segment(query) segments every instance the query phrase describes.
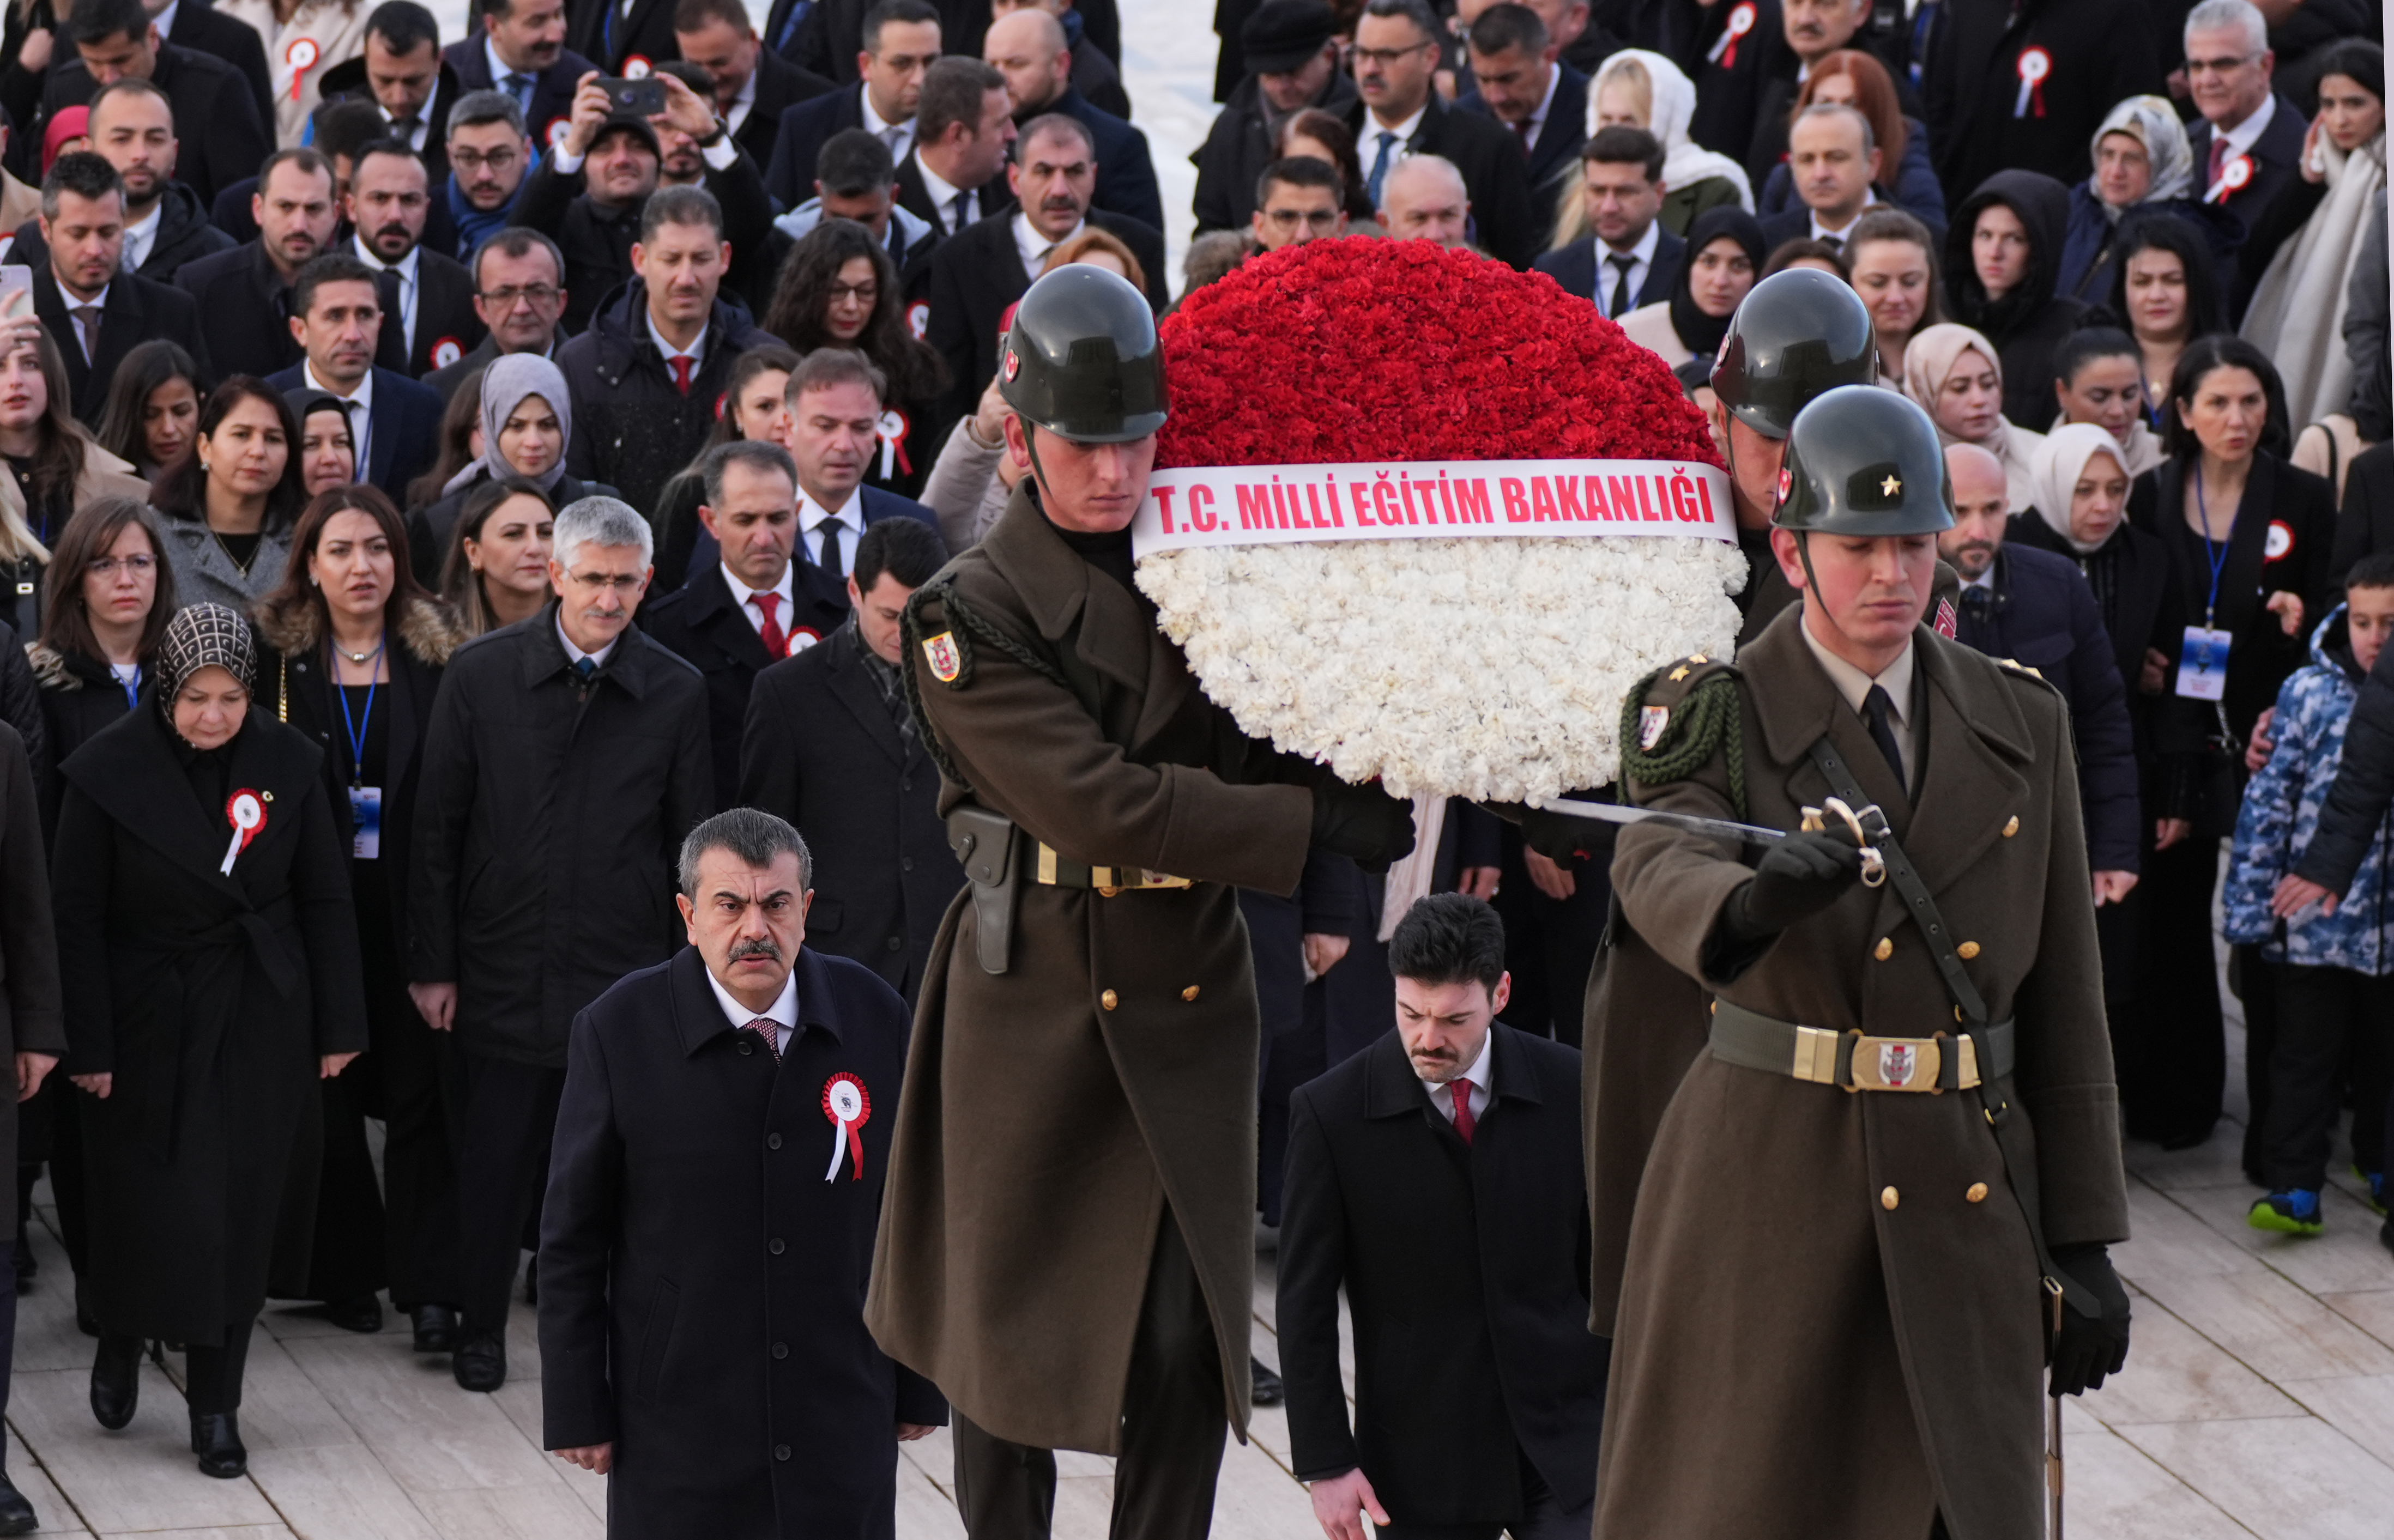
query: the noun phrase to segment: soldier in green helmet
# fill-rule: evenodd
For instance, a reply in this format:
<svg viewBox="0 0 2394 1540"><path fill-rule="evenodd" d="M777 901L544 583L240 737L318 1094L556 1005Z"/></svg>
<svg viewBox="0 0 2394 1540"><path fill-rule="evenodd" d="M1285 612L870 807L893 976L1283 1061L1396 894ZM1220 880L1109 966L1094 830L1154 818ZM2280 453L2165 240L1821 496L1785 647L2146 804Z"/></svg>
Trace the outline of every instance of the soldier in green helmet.
<svg viewBox="0 0 2394 1540"><path fill-rule="evenodd" d="M1115 1455L1114 1536L1197 1538L1207 1532L1226 1429L1243 1427L1249 1403L1258 1019L1250 946L1233 889L1294 890L1310 845L1381 866L1412 846L1411 805L1251 740L1204 696L1134 581L1129 524L1144 497L1168 402L1163 355L1147 301L1121 277L1078 264L1045 275L1021 300L1001 356L1007 450L1028 473L988 537L918 591L906 612L907 688L942 778L940 807L970 882L945 916L920 995L867 1306L867 1324L887 1353L934 1381L954 1406L958 1504L975 1540L1044 1536L1055 1504L1056 1448Z"/></svg>
<svg viewBox="0 0 2394 1540"><path fill-rule="evenodd" d="M2049 685L1943 638L1923 621L1936 571L1935 533L1952 523L1943 456L1927 414L1895 393L1861 385L1819 395L1791 423L1769 538L1777 573L1802 596L1730 664L1690 658L1652 678L1628 702L1625 802L1786 832L1747 847L1655 820L1623 832L1613 866L1618 921L1706 996L1705 1038L1654 1130L1626 1241L1598 1486L1597 1540L1772 1536L1776 1540L1994 1540L2043 1532L2045 1398L2097 1386L2125 1359L2129 1305L2105 1251L2127 1233L2117 1120L2068 714Z"/></svg>

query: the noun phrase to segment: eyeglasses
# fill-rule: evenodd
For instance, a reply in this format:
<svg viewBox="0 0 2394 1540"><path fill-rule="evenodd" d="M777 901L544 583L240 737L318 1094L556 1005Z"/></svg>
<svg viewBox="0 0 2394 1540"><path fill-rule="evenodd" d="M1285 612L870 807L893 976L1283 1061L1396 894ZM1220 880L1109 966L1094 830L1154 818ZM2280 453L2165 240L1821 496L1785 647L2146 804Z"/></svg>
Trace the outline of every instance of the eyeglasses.
<svg viewBox="0 0 2394 1540"><path fill-rule="evenodd" d="M544 309L557 303L560 295L560 290L550 285L534 284L522 286L510 286L479 293L478 296L503 312L514 309L520 302L527 303L536 309Z"/></svg>
<svg viewBox="0 0 2394 1540"><path fill-rule="evenodd" d="M877 284L866 283L850 285L835 283L829 291L829 299L834 303L851 299L862 305L871 306L877 300Z"/></svg>
<svg viewBox="0 0 2394 1540"><path fill-rule="evenodd" d="M467 150L453 150L448 156L453 167L470 174L486 166L493 172L505 172L519 160L519 151L511 148L501 148L486 154Z"/></svg>
<svg viewBox="0 0 2394 1540"><path fill-rule="evenodd" d="M571 580L576 587L593 593L610 590L629 594L644 582L644 574L617 575L592 573L572 573Z"/></svg>
<svg viewBox="0 0 2394 1540"><path fill-rule="evenodd" d="M1265 218L1273 228L1284 231L1293 231L1301 223L1310 229L1326 230L1334 228L1339 215L1337 211L1301 211L1282 209L1266 212Z"/></svg>
<svg viewBox="0 0 2394 1540"><path fill-rule="evenodd" d="M1358 64L1375 64L1385 67L1393 65L1408 55L1434 46L1434 42L1427 41L1398 48L1366 48L1357 47L1350 49L1350 57Z"/></svg>
<svg viewBox="0 0 2394 1540"><path fill-rule="evenodd" d="M112 577L121 568L138 579L151 572L157 564L155 556L148 555L133 555L122 558L108 556L92 559L86 569L91 574L104 578Z"/></svg>

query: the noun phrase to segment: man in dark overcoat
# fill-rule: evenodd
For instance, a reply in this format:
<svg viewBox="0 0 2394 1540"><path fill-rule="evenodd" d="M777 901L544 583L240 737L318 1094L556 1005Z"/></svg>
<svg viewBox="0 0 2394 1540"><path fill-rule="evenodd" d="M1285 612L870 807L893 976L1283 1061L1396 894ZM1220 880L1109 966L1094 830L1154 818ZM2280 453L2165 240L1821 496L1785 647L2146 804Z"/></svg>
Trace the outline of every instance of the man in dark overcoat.
<svg viewBox="0 0 2394 1540"><path fill-rule="evenodd" d="M1642 741L1701 751L1693 769L1624 783L1633 803L1784 831L1750 868L1736 842L1657 823L1624 830L1612 867L1623 920L1713 998L1708 1038L1663 1116L1638 1198L1623 1282L1598 1478L1597 1540L1759 1534L1845 1540L1980 1540L2040 1533L2047 1341L2054 1395L2097 1386L2125 1359L2128 1302L2105 1251L2127 1233L2118 1125L2067 708L2048 685L1948 641L1922 623L1951 497L1933 423L1893 392L1849 386L1816 399L1794 423L1772 547L1804 596L1730 668L1691 659L1668 671L1734 693L1721 714L1640 720Z"/></svg>
<svg viewBox="0 0 2394 1540"><path fill-rule="evenodd" d="M795 829L771 814L738 807L703 822L682 845L677 900L691 944L669 960L627 975L575 1018L543 1225L540 1313L545 1442L564 1458L609 1475L609 1529L616 1536L700 1534L729 1540L859 1540L892 1534L898 1445L945 1420L945 1405L927 1380L889 1362L863 1330L862 1311L910 1023L902 998L861 965L805 946L812 857Z"/></svg>
<svg viewBox="0 0 2394 1540"><path fill-rule="evenodd" d="M1410 843L1410 808L1374 787L1350 788L1240 733L1229 713L1209 702L1134 585L1128 525L1144 493L1166 403L1161 351L1147 302L1119 276L1077 264L1046 274L1022 299L999 374L1009 405L1008 452L1030 473L988 537L917 594L906 614L910 686L943 771L941 806L974 883L948 911L922 990L866 1320L885 1351L936 1382L955 1407L959 1506L979 1540L1046 1533L1058 1447L1117 1455L1114 1535L1203 1537L1210 1520L1226 1424L1244 1429L1253 1286L1257 1012L1249 945L1233 889L1294 890L1310 843L1377 864Z"/></svg>

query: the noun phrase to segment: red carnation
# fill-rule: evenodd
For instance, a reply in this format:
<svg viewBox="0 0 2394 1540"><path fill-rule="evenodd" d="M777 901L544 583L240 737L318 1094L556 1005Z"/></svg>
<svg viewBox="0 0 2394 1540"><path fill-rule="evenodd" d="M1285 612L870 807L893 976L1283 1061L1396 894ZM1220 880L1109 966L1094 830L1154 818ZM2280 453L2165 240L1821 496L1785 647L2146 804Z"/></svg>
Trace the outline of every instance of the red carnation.
<svg viewBox="0 0 2394 1540"><path fill-rule="evenodd" d="M1190 297L1162 328L1171 386L1171 416L1161 436L1158 466L1513 459L1662 459L1720 463L1703 420L1661 359L1546 276L1426 241L1354 238L1313 241L1257 256Z"/></svg>

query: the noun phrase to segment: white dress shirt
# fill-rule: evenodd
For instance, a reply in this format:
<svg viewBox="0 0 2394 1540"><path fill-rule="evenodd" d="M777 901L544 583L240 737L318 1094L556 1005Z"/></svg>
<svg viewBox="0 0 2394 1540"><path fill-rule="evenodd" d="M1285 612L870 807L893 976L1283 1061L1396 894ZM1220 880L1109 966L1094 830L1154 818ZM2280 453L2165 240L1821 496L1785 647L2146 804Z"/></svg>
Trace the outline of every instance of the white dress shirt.
<svg viewBox="0 0 2394 1540"><path fill-rule="evenodd" d="M1869 209L1880 202L1874 190L1866 189L1865 202L1854 217L1844 226L1834 229L1822 224L1817 209L1809 213L1809 235L1811 240L1832 241L1841 250L1847 236L1845 232ZM1693 254L1689 254L1691 260Z"/></svg>
<svg viewBox="0 0 2394 1540"><path fill-rule="evenodd" d="M354 394L345 394L314 375L311 363L303 362L303 381L309 388L325 392L349 403L349 422L354 454L353 469L357 481L366 481L372 430L374 378L371 368L362 376Z"/></svg>
<svg viewBox="0 0 2394 1540"><path fill-rule="evenodd" d="M764 1019L773 1023L776 1036L775 1051L777 1056L785 1051L797 1024L797 1000L794 972L785 981L781 992L770 1007L761 1013L752 1012L736 999L715 976L710 968L705 976L727 1018L737 1031L747 1028L754 1020Z"/></svg>
<svg viewBox="0 0 2394 1540"><path fill-rule="evenodd" d="M678 348L672 345L657 328L652 315L643 308L643 320L651 340L664 361L668 378L673 377L672 359L688 357L691 361L690 372L693 383L704 365L704 350L706 340L706 332L704 326L688 348Z"/></svg>
<svg viewBox="0 0 2394 1540"><path fill-rule="evenodd" d="M421 156L428 137L429 124L428 118L438 94L437 85L434 98L428 98L423 110L418 113L414 126L404 137L410 147ZM383 114L395 132L398 121L387 109L383 109Z"/></svg>
<svg viewBox="0 0 2394 1540"><path fill-rule="evenodd" d="M927 199L937 212L943 232L953 237L979 218L982 213L977 190L955 188L918 158L916 163ZM962 215L958 215L955 202L961 195L966 201Z"/></svg>
<svg viewBox="0 0 2394 1540"><path fill-rule="evenodd" d="M755 105L757 88L757 71L752 70L722 118L728 132L736 133L740 130Z"/></svg>
<svg viewBox="0 0 2394 1540"><path fill-rule="evenodd" d="M775 595L779 600L774 618L787 638L789 633L793 602L793 578L790 564L785 564L778 581L770 589L760 591L752 589L725 564L720 568L727 591L737 598L743 615L761 635L765 620L763 607L756 602L760 594Z"/></svg>
<svg viewBox="0 0 2394 1540"><path fill-rule="evenodd" d="M1393 142L1388 145L1389 171L1407 152L1406 146L1427 114L1427 99L1422 108L1398 124L1384 124L1368 111L1358 141L1360 168L1368 187L1380 158L1384 135L1394 135Z"/></svg>
<svg viewBox="0 0 2394 1540"><path fill-rule="evenodd" d="M860 102L863 127L889 147L893 163L902 162L913 148L914 140L914 120L910 119L902 123L893 124L883 119L875 109L869 90L860 92Z"/></svg>
<svg viewBox="0 0 2394 1540"><path fill-rule="evenodd" d="M1088 228L1085 219L1063 237L1051 241L1031 222L1027 212L1019 211L1011 222L1012 234L1026 275L1035 281L1041 275L1042 268L1048 254L1058 247L1072 240Z"/></svg>
<svg viewBox="0 0 2394 1540"><path fill-rule="evenodd" d="M555 623L557 633L570 662L577 664L585 657L589 658L597 667L603 668L616 643L613 639L596 652L586 653L576 645L563 628L560 618ZM742 1024L746 1024L743 1016Z"/></svg>
<svg viewBox="0 0 2394 1540"><path fill-rule="evenodd" d="M179 0L173 0L165 7L151 18L151 23L155 29L162 42L171 42L171 32L179 9Z"/></svg>
<svg viewBox="0 0 2394 1540"><path fill-rule="evenodd" d="M85 338L80 320L81 312L87 307L97 315L104 310L109 285L105 285L87 301L77 299L59 285L59 296L67 312L72 340L86 356L87 364L93 361L97 340L96 330L91 339L95 346L87 351L83 346Z"/></svg>
<svg viewBox="0 0 2394 1540"><path fill-rule="evenodd" d="M151 253L163 223L163 198L152 204L150 214L142 220L125 225L119 270L127 273L137 273Z"/></svg>
<svg viewBox="0 0 2394 1540"><path fill-rule="evenodd" d="M362 235L353 238L354 254L374 271L390 270L396 272L400 280L403 344L408 358L414 358L419 307L419 275L421 246L412 247L406 255L394 264L383 262Z"/></svg>
<svg viewBox="0 0 2394 1540"><path fill-rule="evenodd" d="M2214 137L2227 144L2229 159L2250 154L2255 144L2270 124L2277 106L2276 95L2273 91L2265 96L2260 106L2252 114L2223 136L2215 125ZM2207 166L2197 167L2198 175L2208 171Z"/></svg>
<svg viewBox="0 0 2394 1540"><path fill-rule="evenodd" d="M1493 1031L1492 1024L1475 1059L1457 1079L1468 1083L1467 1103L1476 1126L1485 1113L1491 1097ZM1454 1108L1450 1085L1424 1082L1424 1089L1435 1109L1450 1123L1454 1122Z"/></svg>
<svg viewBox="0 0 2394 1540"><path fill-rule="evenodd" d="M1598 238L1596 242L1597 268L1596 276L1597 302L1600 310L1616 321L1639 305L1639 295L1651 273L1661 231L1659 221L1651 221L1637 243L1626 252L1620 252ZM1623 274L1612 259L1616 256L1630 257L1626 277L1626 293L1617 312L1611 303Z"/></svg>
<svg viewBox="0 0 2394 1540"><path fill-rule="evenodd" d="M1526 128L1520 136L1526 147L1534 150L1549 117L1559 85L1561 71L1559 65L1548 65L1549 79L1548 85L1539 103L1528 119Z"/></svg>
<svg viewBox="0 0 2394 1540"><path fill-rule="evenodd" d="M1889 724L1903 767L1903 778L1908 788L1915 779L1914 733L1911 718L1913 708L1913 678L1916 655L1914 644L1908 639L1901 656L1875 678L1833 653L1813 635L1808 624L1797 626L1809 648L1842 698L1859 714L1873 685L1885 689L1890 702Z"/></svg>
<svg viewBox="0 0 2394 1540"><path fill-rule="evenodd" d="M851 573L856 551L862 530L861 489L854 489L837 509L825 509L801 489L797 507L802 547L818 567L841 574ZM823 542L835 530L839 543L836 562L824 559Z"/></svg>
<svg viewBox="0 0 2394 1540"><path fill-rule="evenodd" d="M502 59L489 35L485 33L483 44L487 65L495 89L513 95L506 84L508 75L520 72L527 83L522 95L516 98L528 114L531 97L536 86L538 71L516 72ZM537 145L543 145L543 125L528 124L528 131Z"/></svg>

